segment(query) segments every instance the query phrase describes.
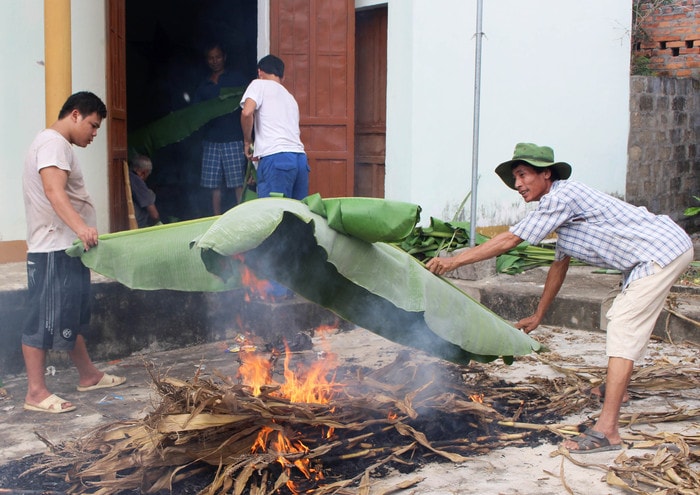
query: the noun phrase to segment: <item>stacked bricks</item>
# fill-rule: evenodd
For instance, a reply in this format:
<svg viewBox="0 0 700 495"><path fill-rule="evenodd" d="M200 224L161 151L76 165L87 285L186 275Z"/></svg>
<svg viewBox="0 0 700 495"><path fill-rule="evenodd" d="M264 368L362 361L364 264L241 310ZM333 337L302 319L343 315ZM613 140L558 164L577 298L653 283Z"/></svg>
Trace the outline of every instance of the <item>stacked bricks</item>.
<svg viewBox="0 0 700 495"><path fill-rule="evenodd" d="M683 78L688 77L700 78L700 0L634 1L637 5L635 37L632 49L634 56L645 56L650 59L649 68L658 75Z"/></svg>

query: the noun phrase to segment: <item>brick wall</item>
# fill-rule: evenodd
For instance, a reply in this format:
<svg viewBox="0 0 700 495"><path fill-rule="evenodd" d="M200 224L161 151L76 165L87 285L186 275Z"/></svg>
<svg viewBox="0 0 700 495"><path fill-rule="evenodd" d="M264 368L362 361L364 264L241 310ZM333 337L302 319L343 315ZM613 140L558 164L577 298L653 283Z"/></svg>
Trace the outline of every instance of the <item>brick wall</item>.
<svg viewBox="0 0 700 495"><path fill-rule="evenodd" d="M667 0L645 1L634 0L635 8L632 54L634 58L648 57L648 70L659 76L700 78L700 0Z"/></svg>
<svg viewBox="0 0 700 495"><path fill-rule="evenodd" d="M628 163L626 183L626 200L633 204L646 206L650 211L669 215L690 233L700 232L700 215L687 217L682 214L687 207L700 205L692 196L700 196L700 151L698 146L700 135L700 79L645 76L631 76L630 131L628 147Z"/></svg>

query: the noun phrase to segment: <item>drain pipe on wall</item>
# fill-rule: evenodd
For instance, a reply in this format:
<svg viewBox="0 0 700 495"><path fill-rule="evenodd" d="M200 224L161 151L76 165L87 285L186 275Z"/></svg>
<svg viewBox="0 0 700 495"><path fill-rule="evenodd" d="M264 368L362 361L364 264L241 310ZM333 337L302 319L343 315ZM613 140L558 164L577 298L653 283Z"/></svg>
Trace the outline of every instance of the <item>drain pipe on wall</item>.
<svg viewBox="0 0 700 495"><path fill-rule="evenodd" d="M475 247L476 231L477 192L478 182L478 156L479 134L480 98L481 62L481 53L483 32L482 31L483 9L483 0L477 0L476 38L475 67L474 98L473 131L472 168L471 195L470 230L469 239L470 247Z"/></svg>

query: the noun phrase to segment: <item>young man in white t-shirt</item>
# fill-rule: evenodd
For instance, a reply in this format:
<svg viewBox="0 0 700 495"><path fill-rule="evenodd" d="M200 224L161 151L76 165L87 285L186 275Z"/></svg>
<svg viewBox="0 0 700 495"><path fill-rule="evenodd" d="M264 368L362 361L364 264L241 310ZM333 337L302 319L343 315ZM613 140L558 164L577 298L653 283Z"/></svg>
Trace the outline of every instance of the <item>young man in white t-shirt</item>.
<svg viewBox="0 0 700 495"><path fill-rule="evenodd" d="M274 193L279 193L289 198L302 199L308 195L308 182L309 166L300 136L298 103L282 84L284 73L284 62L274 55L267 55L258 62L258 78L250 83L241 100L242 113L241 118L244 140L244 149L248 160L259 160L257 171L257 197L267 197ZM255 140L253 143L253 129L255 133Z"/></svg>
<svg viewBox="0 0 700 495"><path fill-rule="evenodd" d="M79 258L71 258L65 252L78 237L85 250L97 245L96 213L91 199L85 187L81 169L74 154L73 146L86 147L94 139L106 113L105 104L91 92L79 92L69 97L60 111L56 122L38 134L26 155L23 176L23 187L27 226L28 313L22 333L22 350L26 368L28 385L24 406L26 410L53 413L63 413L76 409L72 403L48 391L45 379L46 350L50 349L67 351L79 374L77 390L82 392L119 385L125 382L126 378L113 376L98 370L90 359L82 333L88 328L90 316L90 273Z"/></svg>

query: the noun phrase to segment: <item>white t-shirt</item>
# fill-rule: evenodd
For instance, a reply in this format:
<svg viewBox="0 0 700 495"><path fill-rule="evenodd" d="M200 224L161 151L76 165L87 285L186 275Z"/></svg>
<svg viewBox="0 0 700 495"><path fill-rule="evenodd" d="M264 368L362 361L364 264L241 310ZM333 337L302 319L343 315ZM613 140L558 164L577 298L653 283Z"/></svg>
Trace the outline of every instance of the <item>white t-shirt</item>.
<svg viewBox="0 0 700 495"><path fill-rule="evenodd" d="M47 166L55 166L68 172L68 178L65 189L73 207L88 226L96 226L96 212L91 199L85 187L83 175L72 146L60 133L51 129L46 129L39 133L31 145L25 159L23 178L24 199L27 225L27 243L29 252L49 252L68 249L78 237L57 215L46 196L39 171Z"/></svg>
<svg viewBox="0 0 700 495"><path fill-rule="evenodd" d="M249 98L256 102L256 107L254 117L254 129L255 133L254 146L254 155L258 158L281 152L304 152L304 147L300 139L299 118L299 110L297 102L282 84L272 80L256 79L251 82L244 94L241 101L241 107Z"/></svg>

